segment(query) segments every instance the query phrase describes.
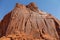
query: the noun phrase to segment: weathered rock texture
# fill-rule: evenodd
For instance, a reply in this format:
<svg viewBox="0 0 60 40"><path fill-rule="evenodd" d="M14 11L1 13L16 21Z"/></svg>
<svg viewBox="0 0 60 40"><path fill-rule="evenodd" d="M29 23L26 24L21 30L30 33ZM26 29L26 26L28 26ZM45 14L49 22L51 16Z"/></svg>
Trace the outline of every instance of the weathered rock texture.
<svg viewBox="0 0 60 40"><path fill-rule="evenodd" d="M15 7L11 12L6 15L0 23L0 38L1 36L0 40L60 40L60 21L54 17L50 14L48 14L45 12L38 10L38 7L33 3L29 3L31 4L24 6L26 5L19 4L17 3Z"/></svg>

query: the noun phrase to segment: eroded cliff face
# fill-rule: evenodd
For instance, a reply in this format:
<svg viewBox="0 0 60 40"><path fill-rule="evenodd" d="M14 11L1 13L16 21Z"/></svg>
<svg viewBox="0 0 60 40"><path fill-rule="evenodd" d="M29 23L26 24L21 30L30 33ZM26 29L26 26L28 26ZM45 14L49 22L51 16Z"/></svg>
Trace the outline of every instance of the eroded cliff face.
<svg viewBox="0 0 60 40"><path fill-rule="evenodd" d="M38 10L38 7L33 3L31 3L27 5L18 4L18 2L15 7L11 12L6 15L0 23L0 38L1 36L0 40L59 40L60 38L60 21L54 17L50 14L48 14L45 12Z"/></svg>
<svg viewBox="0 0 60 40"><path fill-rule="evenodd" d="M8 13L3 19L0 23L0 37L4 35L5 35L5 33L6 31L11 18L9 17L11 17L11 13Z"/></svg>

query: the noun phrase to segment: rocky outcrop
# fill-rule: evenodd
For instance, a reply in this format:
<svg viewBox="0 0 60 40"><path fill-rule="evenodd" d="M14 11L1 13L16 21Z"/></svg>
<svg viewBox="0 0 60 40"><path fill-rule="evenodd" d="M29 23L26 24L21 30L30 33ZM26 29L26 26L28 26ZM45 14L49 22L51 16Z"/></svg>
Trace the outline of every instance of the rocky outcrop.
<svg viewBox="0 0 60 40"><path fill-rule="evenodd" d="M0 23L0 37L4 35L5 35L5 33L6 31L11 18L10 19L11 13L11 12L7 14Z"/></svg>
<svg viewBox="0 0 60 40"><path fill-rule="evenodd" d="M19 4L17 3L15 8L9 13L4 17L0 24L0 38L1 36L0 40L59 40L60 38L60 21L50 14L48 14L45 12L38 10L38 7L33 3L31 3L25 6L26 5Z"/></svg>

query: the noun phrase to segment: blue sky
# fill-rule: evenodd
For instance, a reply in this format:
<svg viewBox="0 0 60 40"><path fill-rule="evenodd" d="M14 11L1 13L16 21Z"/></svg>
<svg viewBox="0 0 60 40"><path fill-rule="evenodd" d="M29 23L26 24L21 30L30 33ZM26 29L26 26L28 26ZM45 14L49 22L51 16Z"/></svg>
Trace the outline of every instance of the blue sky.
<svg viewBox="0 0 60 40"><path fill-rule="evenodd" d="M3 19L4 16L9 12L14 9L16 3L18 3L26 5L30 3L31 2L35 2L39 9L49 13L56 17L56 18L60 19L60 0L0 0L0 20Z"/></svg>

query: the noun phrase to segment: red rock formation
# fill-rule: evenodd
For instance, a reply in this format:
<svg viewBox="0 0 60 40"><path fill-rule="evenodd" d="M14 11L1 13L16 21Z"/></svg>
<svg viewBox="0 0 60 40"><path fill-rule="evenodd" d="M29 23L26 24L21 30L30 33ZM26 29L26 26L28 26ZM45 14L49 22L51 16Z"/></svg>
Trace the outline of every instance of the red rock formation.
<svg viewBox="0 0 60 40"><path fill-rule="evenodd" d="M34 3L30 3L30 4L25 6L21 4L19 4L17 3L15 8L9 13L4 17L0 24L0 38L1 36L0 40L59 40L60 38L60 21L54 17L50 14L48 14L45 12L38 10L38 8ZM46 13L46 14L45 15L45 13ZM4 37L1 37L2 36Z"/></svg>
<svg viewBox="0 0 60 40"><path fill-rule="evenodd" d="M5 35L5 33L6 31L11 18L10 19L11 13L11 12L7 14L3 19L0 24L0 37L4 35Z"/></svg>

